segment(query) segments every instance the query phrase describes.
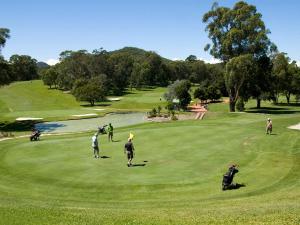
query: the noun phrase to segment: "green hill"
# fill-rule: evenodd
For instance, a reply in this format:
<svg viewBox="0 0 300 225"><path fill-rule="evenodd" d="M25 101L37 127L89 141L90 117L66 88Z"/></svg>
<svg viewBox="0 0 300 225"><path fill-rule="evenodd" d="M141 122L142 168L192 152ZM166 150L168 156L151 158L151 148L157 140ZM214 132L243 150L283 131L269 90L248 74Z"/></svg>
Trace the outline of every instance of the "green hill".
<svg viewBox="0 0 300 225"><path fill-rule="evenodd" d="M85 114L92 114L103 115L104 113L122 110L129 111L147 111L159 105L163 106L164 103L159 100L165 91L165 88L156 88L145 91L140 91L134 90L129 92L120 98L120 101L110 101L99 103L97 103L95 107L90 107L88 103L84 102L77 102L73 95L54 89L50 89L39 80L34 81L16 82L0 88L0 121L13 121L19 117L33 117L44 118L44 120L56 120L75 119L70 115ZM95 108L105 109L102 111L96 111Z"/></svg>

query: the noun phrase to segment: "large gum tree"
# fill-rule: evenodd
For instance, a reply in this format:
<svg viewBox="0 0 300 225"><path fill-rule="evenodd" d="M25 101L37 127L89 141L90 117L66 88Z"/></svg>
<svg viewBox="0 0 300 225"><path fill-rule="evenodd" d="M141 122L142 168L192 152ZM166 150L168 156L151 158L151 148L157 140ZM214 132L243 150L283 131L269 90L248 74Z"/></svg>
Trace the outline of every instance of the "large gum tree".
<svg viewBox="0 0 300 225"><path fill-rule="evenodd" d="M261 14L257 12L256 7L243 1L239 1L232 8L224 7L220 7L215 2L210 10L203 17L203 21L206 25L206 30L213 44L208 44L205 48L205 50L209 50L212 56L222 61L226 64L235 57L239 57L243 55L250 55L256 60L270 53L274 46L271 42L268 37L269 30L265 26ZM243 85L239 83L230 83L232 82L241 81L241 80L233 78L233 75L240 76L239 72L237 71L224 77L230 80L225 80L229 94L230 104L230 111L235 111L235 105L236 101L239 97L239 91L235 93L231 87L234 86L239 87ZM240 58L237 60L233 60L231 64L236 62L240 65L242 60L247 60L243 63L248 65L249 61L249 56ZM246 82L246 79L242 79L243 82ZM236 65L236 68L241 67Z"/></svg>

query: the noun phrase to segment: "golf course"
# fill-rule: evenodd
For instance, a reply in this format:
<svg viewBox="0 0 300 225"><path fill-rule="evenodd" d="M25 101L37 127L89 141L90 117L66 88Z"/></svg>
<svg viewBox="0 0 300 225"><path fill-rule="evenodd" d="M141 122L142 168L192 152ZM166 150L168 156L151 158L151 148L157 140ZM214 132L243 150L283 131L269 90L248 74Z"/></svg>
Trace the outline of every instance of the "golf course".
<svg viewBox="0 0 300 225"><path fill-rule="evenodd" d="M300 106L273 106L268 102L263 102L266 106L260 111L251 107L251 101L245 113L227 113L228 104L222 102L209 105L209 114L202 120L189 120L158 123L146 123L116 128L114 134L114 142L108 142L106 135L99 135L100 149L100 159L93 158L90 141L94 131L57 135L42 136L40 141L30 142L27 137L1 141L0 162L0 212L1 224L44 224L243 224L300 224L300 146L299 131L286 128L299 123ZM234 190L221 191L222 176L232 162L239 165L239 171L234 180L246 186ZM123 149L130 132L134 133L135 156L132 167L128 168ZM142 92L148 102L155 106L162 90L153 89ZM265 135L265 122L267 117L272 117L274 128L272 135ZM7 89L17 85L39 85L35 82L31 83L12 83ZM131 100L129 95L123 99L133 103L137 97L134 93ZM125 101L120 100L117 104L126 106L118 110L129 108ZM58 109L45 108L49 115ZM44 99L50 96L53 90L44 93ZM16 101L24 102L23 97L19 96ZM39 103L32 100L32 107ZM16 115L21 115L21 111L17 111ZM30 112L34 110L27 106Z"/></svg>
<svg viewBox="0 0 300 225"><path fill-rule="evenodd" d="M0 225L300 225L300 49L299 40L300 2L289 0L281 1L235 0L225 1L199 0L177 1L123 1L119 0L105 1L88 0L82 1L43 1L1 1L0 26Z"/></svg>

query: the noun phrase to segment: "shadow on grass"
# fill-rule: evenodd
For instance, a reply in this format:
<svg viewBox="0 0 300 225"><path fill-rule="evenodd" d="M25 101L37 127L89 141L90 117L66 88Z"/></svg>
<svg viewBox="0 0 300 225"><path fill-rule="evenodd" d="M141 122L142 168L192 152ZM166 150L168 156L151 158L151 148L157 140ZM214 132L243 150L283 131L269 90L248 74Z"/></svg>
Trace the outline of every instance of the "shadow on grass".
<svg viewBox="0 0 300 225"><path fill-rule="evenodd" d="M140 163L142 164L132 164L132 167L142 167L147 165L144 163Z"/></svg>
<svg viewBox="0 0 300 225"><path fill-rule="evenodd" d="M233 190L238 189L242 187L245 187L247 185L240 183L242 184L237 183L235 184L233 184L226 188L228 189L225 190Z"/></svg>
<svg viewBox="0 0 300 225"><path fill-rule="evenodd" d="M297 102L291 103L291 101L288 105L288 103L278 103L275 105L282 106L292 106L297 107L298 106L299 108L300 104L300 103L295 103Z"/></svg>
<svg viewBox="0 0 300 225"><path fill-rule="evenodd" d="M106 156L102 156L99 158L106 159L110 158L112 157Z"/></svg>
<svg viewBox="0 0 300 225"><path fill-rule="evenodd" d="M0 131L8 132L15 131L31 131L34 127L34 125L38 122L36 121L32 121L28 120L26 121L22 121L6 122L8 121L2 122L0 124Z"/></svg>
<svg viewBox="0 0 300 225"><path fill-rule="evenodd" d="M40 130L42 132L50 132L54 131L58 128L65 127L66 125L59 123L53 123L49 124L41 123L40 124L36 124L36 129Z"/></svg>
<svg viewBox="0 0 300 225"><path fill-rule="evenodd" d="M298 110L289 110L289 108L283 107L263 107L259 109L255 108L250 108L247 110L245 110L245 112L250 113L254 113L271 114L291 114L300 113L300 109Z"/></svg>
<svg viewBox="0 0 300 225"><path fill-rule="evenodd" d="M95 103L94 106L90 106L92 105L87 103L85 104L81 104L80 106L88 108L99 107L99 106L104 107L112 106L111 105L111 103ZM109 102L111 102L110 100Z"/></svg>

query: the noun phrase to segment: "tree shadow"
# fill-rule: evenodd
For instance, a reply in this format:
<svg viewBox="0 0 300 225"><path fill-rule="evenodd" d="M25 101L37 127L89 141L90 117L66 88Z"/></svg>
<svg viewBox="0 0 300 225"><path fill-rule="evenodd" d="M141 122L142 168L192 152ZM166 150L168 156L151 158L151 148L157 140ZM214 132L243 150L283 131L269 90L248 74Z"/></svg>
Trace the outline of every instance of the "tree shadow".
<svg viewBox="0 0 300 225"><path fill-rule="evenodd" d="M273 111L280 110L289 110L289 108L283 107L263 107L259 108L253 107L251 107L248 109L257 111L264 110L275 110Z"/></svg>
<svg viewBox="0 0 300 225"><path fill-rule="evenodd" d="M95 103L94 106L91 106L91 104L86 103L84 104L79 105L82 107L90 108L102 106L100 107L107 107L111 106L111 103Z"/></svg>
<svg viewBox="0 0 300 225"><path fill-rule="evenodd" d="M40 124L36 124L35 127L37 129L41 131L42 132L50 132L54 131L58 128L64 127L66 126L65 124L55 123L38 123Z"/></svg>
<svg viewBox="0 0 300 225"><path fill-rule="evenodd" d="M289 104L287 103L278 103L275 105L282 106L297 106L295 107L300 106L300 103L296 102L290 102Z"/></svg>
<svg viewBox="0 0 300 225"><path fill-rule="evenodd" d="M270 114L293 114L300 113L300 110L290 110L283 108L270 108L266 107L266 108L257 109L253 110L245 110L245 112L249 113L253 113Z"/></svg>
<svg viewBox="0 0 300 225"><path fill-rule="evenodd" d="M27 121L21 121L7 122L9 121L1 122L0 125L0 131L8 132L15 131L29 131L33 129L35 124L41 121L25 120Z"/></svg>

